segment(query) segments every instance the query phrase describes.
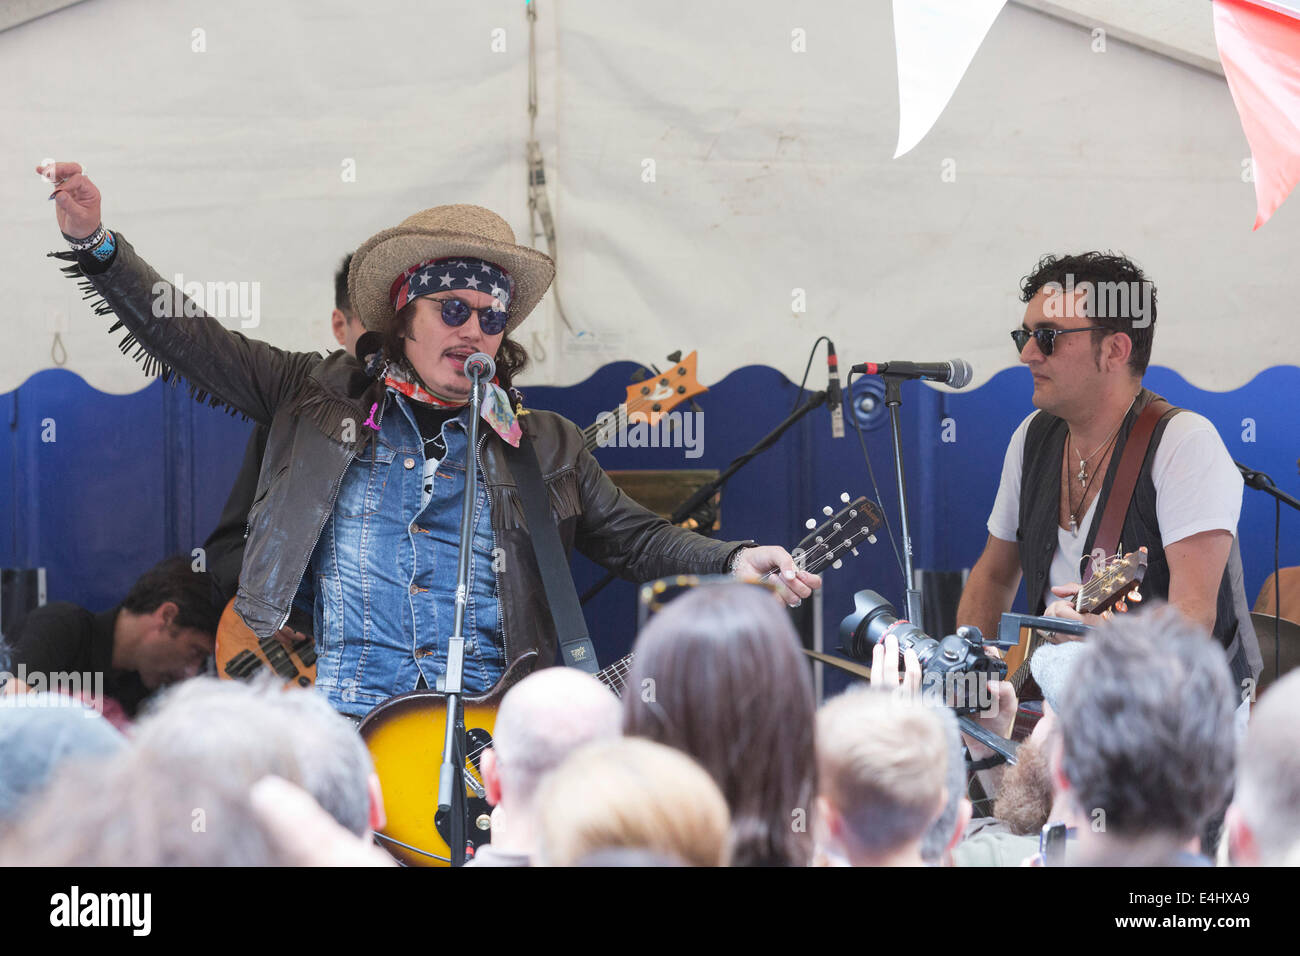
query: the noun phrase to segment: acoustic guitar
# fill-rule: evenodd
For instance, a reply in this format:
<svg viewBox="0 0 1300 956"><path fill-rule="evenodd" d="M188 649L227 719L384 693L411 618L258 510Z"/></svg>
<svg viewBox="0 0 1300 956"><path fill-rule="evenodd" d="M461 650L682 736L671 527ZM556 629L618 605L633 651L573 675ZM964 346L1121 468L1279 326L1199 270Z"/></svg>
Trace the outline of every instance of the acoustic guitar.
<svg viewBox="0 0 1300 956"><path fill-rule="evenodd" d="M433 690L418 690L399 695L377 706L363 719L360 730L372 756L383 794L387 825L376 837L399 862L415 866L447 866L450 861L446 822L436 810L445 726L446 696ZM489 840L491 810L481 778L478 759L483 749L491 745L496 709L506 690L533 669L536 655L530 654L516 662L490 691L478 697L466 697L464 709L468 758L464 771L470 816L469 842L476 848ZM818 525L815 519L809 519L814 528L791 552L797 566L813 573L841 566L844 555L857 554L857 545L875 542L875 532L884 522L878 507L863 497L852 500L844 493L845 506ZM634 656L629 653L594 676L621 698Z"/></svg>
<svg viewBox="0 0 1300 956"><path fill-rule="evenodd" d="M218 676L224 679L248 679L268 669L288 683L308 688L314 684L316 655L314 643L311 639L299 641L287 648L276 638L258 638L234 611L232 599L227 605L219 621L214 654ZM591 452L616 433L621 423L643 421L652 427L679 405L709 390L699 382L696 372L698 353L692 352L664 372L628 386L624 399L617 409L598 416L597 421L583 430L585 446Z"/></svg>
<svg viewBox="0 0 1300 956"><path fill-rule="evenodd" d="M1100 614L1112 608L1134 592L1144 579L1148 562L1147 547L1141 547L1137 551L1121 556L1112 556L1081 586L1076 598L1075 608L1081 613ZM1030 664L1033 654L1049 639L1036 629L1022 627L1018 647L1008 649L1005 656L1010 680L1019 699L1041 699L1041 694L1032 678ZM1021 708L1018 712L1011 739L1021 740L1027 737L1041 715Z"/></svg>

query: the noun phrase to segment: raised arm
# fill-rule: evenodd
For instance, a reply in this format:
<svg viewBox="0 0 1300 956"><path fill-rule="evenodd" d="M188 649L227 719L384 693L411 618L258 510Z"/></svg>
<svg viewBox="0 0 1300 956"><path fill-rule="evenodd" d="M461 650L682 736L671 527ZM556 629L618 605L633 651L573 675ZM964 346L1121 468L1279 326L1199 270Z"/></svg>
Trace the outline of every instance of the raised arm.
<svg viewBox="0 0 1300 956"><path fill-rule="evenodd" d="M132 344L138 344L136 357L149 356L168 380L179 374L187 380L198 399L207 394L257 421L269 425L277 407L296 393L304 377L322 357L316 353L291 353L225 328L221 323L182 297L118 234L113 233L97 249L59 255L78 264L63 271L71 276L82 279L88 291L97 292L104 302L96 311L112 311L118 321L109 331L125 325L129 333L121 348L126 353ZM76 163L56 163L36 170L55 186L54 198L60 229L70 241L95 235L100 226L100 192ZM176 302L184 302L182 314L174 316ZM145 361L146 372L153 371L152 363Z"/></svg>

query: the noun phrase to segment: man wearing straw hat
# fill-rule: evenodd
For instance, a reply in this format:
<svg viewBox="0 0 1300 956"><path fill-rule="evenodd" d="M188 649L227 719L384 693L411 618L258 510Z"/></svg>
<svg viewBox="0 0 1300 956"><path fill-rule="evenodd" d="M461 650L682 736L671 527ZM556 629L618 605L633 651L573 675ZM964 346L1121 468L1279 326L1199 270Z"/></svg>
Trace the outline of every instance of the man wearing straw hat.
<svg viewBox="0 0 1300 956"><path fill-rule="evenodd" d="M556 414L536 410L518 418L507 390L528 357L510 335L538 304L555 274L550 257L517 243L509 224L481 206L449 205L425 210L372 237L354 253L348 281L351 300L367 331L378 334L383 348L357 347L363 361L349 354L289 353L229 330L187 301L183 317L169 315L176 292L121 237L101 225L99 192L76 163L56 163L36 170L54 184L59 225L71 248L64 271L97 297L96 312L113 314L128 333L121 346L168 379L186 378L196 398L241 412L271 429L253 506L235 610L260 638L275 634L286 621L299 586L314 593L318 686L338 711L358 717L392 695L436 684L446 665L446 640L452 629L461 502L466 476L469 381L462 366L478 350L496 359L497 376L486 390L477 460L482 477L473 514L473 552L466 614L464 686L468 694L488 690L514 662L535 656L538 667L554 663L557 639L505 448L527 438L537 456L562 542L628 579L646 580L677 573L733 573L749 579L780 568L783 598L793 606L821 585L819 577L797 569L785 549L746 542L718 542L671 525L622 494L589 454L579 428Z"/></svg>

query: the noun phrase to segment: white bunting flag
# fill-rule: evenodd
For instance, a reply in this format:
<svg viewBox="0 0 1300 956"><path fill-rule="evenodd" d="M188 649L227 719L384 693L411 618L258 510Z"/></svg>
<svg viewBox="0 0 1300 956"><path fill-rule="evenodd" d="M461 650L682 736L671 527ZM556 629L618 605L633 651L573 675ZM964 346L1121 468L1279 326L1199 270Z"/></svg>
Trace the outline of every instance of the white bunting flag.
<svg viewBox="0 0 1300 956"><path fill-rule="evenodd" d="M900 107L899 135L895 158L907 153L927 134L947 104L988 31L1006 0L894 0L893 9Z"/></svg>

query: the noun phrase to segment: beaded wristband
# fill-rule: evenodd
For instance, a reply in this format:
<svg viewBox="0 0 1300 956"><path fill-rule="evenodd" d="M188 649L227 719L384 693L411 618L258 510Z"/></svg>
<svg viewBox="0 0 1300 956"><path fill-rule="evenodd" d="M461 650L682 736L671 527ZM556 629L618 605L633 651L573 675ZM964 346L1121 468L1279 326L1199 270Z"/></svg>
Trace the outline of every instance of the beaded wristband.
<svg viewBox="0 0 1300 956"><path fill-rule="evenodd" d="M107 230L103 239L97 246L89 250L90 254L97 260L101 262L106 261L112 257L115 251L115 236Z"/></svg>
<svg viewBox="0 0 1300 956"><path fill-rule="evenodd" d="M62 235L74 251L90 251L104 241L107 231L101 222L90 236L82 238L76 238L64 233Z"/></svg>

